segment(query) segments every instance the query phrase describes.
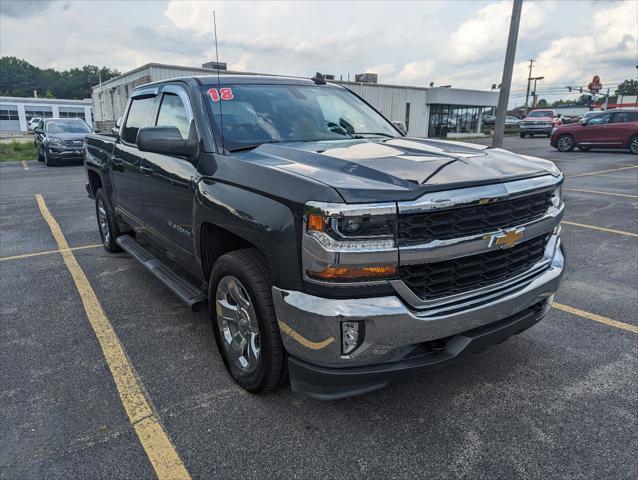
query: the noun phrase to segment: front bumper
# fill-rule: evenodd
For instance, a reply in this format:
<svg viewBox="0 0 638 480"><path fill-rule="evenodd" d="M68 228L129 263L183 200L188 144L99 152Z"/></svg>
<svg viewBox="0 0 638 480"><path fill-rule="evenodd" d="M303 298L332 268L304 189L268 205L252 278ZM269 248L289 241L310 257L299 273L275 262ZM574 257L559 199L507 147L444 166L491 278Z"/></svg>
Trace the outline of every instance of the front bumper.
<svg viewBox="0 0 638 480"><path fill-rule="evenodd" d="M474 338L474 330L493 326L499 333L493 338L499 341L503 332L510 332L510 327L504 330L497 326L502 322L517 321L511 329L518 331L521 327L540 320L538 305L544 305L548 308L554 293L558 288L564 272L564 256L556 236L553 255L547 267L530 281L513 290L505 290L501 296L486 295L485 302L453 311L438 315L427 311L409 308L398 296L351 299L330 299L317 297L301 292L283 290L273 286L273 299L284 345L290 355L289 364L292 388L316 396L332 398L351 395L387 384L387 377L401 371L442 365L440 361L432 362L430 357L424 364L411 360L406 364L407 359L429 342L442 339L451 339L446 346L447 357L458 359L461 352L471 345L482 345L489 340L483 333L480 341L472 340L461 350L451 346L468 342L462 338ZM341 355L341 323L345 321L363 321L365 325L365 336L362 344L351 355ZM531 308L536 308L533 321L524 312ZM383 370L382 381L376 381L375 374ZM330 386L333 379L340 386L335 391ZM372 372L372 377L363 374L368 370Z"/></svg>
<svg viewBox="0 0 638 480"><path fill-rule="evenodd" d="M55 162L63 162L67 161L71 162L83 160L83 149L63 149L47 147L46 155L49 160Z"/></svg>
<svg viewBox="0 0 638 480"><path fill-rule="evenodd" d="M542 125L536 126L525 126L519 125L520 133L531 134L551 134L553 129L553 125L547 126Z"/></svg>

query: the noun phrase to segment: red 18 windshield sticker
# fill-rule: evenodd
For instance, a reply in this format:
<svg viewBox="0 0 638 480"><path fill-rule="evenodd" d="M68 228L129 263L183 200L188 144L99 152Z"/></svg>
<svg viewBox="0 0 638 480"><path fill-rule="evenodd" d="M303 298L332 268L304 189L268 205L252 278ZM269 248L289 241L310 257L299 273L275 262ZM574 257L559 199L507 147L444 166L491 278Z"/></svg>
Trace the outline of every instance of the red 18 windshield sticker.
<svg viewBox="0 0 638 480"><path fill-rule="evenodd" d="M212 101L217 102L221 100L225 101L234 99L233 93L231 88L227 87L223 87L218 90L217 88L212 88L207 91Z"/></svg>

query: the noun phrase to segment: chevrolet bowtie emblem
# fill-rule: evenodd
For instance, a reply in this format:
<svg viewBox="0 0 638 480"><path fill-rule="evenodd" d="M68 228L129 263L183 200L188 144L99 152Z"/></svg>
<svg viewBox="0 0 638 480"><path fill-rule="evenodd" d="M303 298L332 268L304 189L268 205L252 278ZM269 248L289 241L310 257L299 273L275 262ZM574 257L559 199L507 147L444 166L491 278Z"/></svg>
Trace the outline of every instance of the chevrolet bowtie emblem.
<svg viewBox="0 0 638 480"><path fill-rule="evenodd" d="M500 248L509 248L513 246L520 241L523 237L524 227L512 228L514 229L503 230L495 234L491 235L490 240L488 247L491 248L494 246L500 246Z"/></svg>

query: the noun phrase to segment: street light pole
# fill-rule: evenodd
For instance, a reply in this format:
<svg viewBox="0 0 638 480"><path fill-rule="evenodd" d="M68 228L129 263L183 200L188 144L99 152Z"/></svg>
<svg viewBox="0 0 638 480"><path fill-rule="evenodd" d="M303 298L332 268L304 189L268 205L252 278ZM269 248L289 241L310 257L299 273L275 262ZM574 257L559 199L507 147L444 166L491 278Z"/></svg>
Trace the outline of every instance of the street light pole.
<svg viewBox="0 0 638 480"><path fill-rule="evenodd" d="M530 90L530 86L532 78L531 76L532 74L533 64L535 61L534 59L530 59L528 79L527 83L527 87L525 105L524 114L527 115L528 111L528 105Z"/></svg>
<svg viewBox="0 0 638 480"><path fill-rule="evenodd" d="M500 148L503 142L504 124L509 98L516 48L522 5L522 0L514 0L513 5L505 59L500 91L497 115L496 119L492 146Z"/></svg>

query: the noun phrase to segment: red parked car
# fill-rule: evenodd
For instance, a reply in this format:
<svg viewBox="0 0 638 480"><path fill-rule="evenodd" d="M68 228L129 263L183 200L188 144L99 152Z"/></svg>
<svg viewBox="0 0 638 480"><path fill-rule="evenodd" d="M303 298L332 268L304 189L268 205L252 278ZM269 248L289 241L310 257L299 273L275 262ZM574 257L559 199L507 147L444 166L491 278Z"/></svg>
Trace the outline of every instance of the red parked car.
<svg viewBox="0 0 638 480"><path fill-rule="evenodd" d="M552 146L563 152L571 151L576 147L582 150L588 150L592 148L617 148L628 149L634 154L638 154L638 108L620 108L603 112L583 120L578 124L570 124L559 126L553 130L550 142Z"/></svg>

